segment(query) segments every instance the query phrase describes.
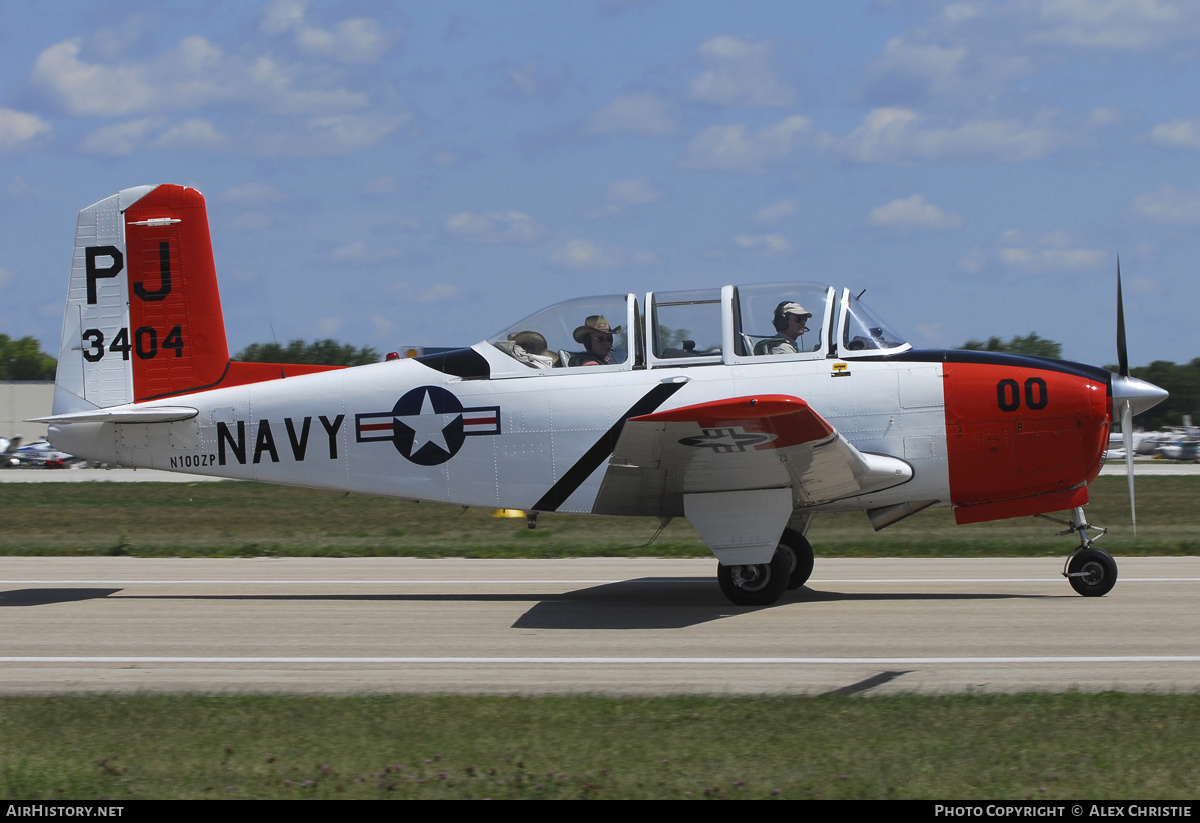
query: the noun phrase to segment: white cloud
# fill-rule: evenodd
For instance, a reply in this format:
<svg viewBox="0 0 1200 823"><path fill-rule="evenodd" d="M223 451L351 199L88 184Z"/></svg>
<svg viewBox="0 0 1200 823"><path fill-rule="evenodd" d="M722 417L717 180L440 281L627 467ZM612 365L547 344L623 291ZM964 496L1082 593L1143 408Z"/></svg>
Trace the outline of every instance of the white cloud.
<svg viewBox="0 0 1200 823"><path fill-rule="evenodd" d="M1200 224L1200 186L1189 191L1182 191L1169 184L1162 184L1156 190L1141 194L1134 198L1130 207L1132 212L1141 218L1156 224L1193 225Z"/></svg>
<svg viewBox="0 0 1200 823"><path fill-rule="evenodd" d="M408 116L363 114L365 115L334 115L309 119L292 131L282 131L257 135L251 143L252 152L260 156L293 156L297 157L330 156L345 154L376 145L406 122Z"/></svg>
<svg viewBox="0 0 1200 823"><path fill-rule="evenodd" d="M450 236L480 244L514 244L527 245L539 241L546 232L529 215L513 210L481 214L464 212L447 217L443 228Z"/></svg>
<svg viewBox="0 0 1200 823"><path fill-rule="evenodd" d="M342 246L332 251L329 256L334 262L344 262L360 264L373 264L397 258L398 251L394 249L385 249L381 250L368 248L364 241L358 240Z"/></svg>
<svg viewBox="0 0 1200 823"><path fill-rule="evenodd" d="M668 112L667 105L662 99L652 94L643 93L619 96L605 108L589 116L582 128L584 134L631 134L649 137L664 137L674 133L679 127Z"/></svg>
<svg viewBox="0 0 1200 823"><path fill-rule="evenodd" d="M790 106L795 98L795 92L778 80L770 64L773 48L769 42L757 42L726 35L712 38L699 46L700 57L710 66L693 80L689 87L688 96L691 100L719 105Z"/></svg>
<svg viewBox="0 0 1200 823"><path fill-rule="evenodd" d="M757 211L754 216L754 221L762 225L775 225L797 212L797 201L793 199L781 199L770 204Z"/></svg>
<svg viewBox="0 0 1200 823"><path fill-rule="evenodd" d="M322 28L305 22L308 3L300 0L279 0L267 8L261 27L264 32L275 35L291 31L298 49L308 55L331 58L344 63L371 63L379 59L390 47L393 37L381 29L376 20L369 18L352 18L341 21L329 28Z"/></svg>
<svg viewBox="0 0 1200 823"><path fill-rule="evenodd" d="M410 283L400 282L387 287L387 292L402 301L412 301L424 303L434 303L447 301L455 298L465 291L461 286L448 283L438 283L424 285L419 289Z"/></svg>
<svg viewBox="0 0 1200 823"><path fill-rule="evenodd" d="M310 87L304 87L300 68L281 64L267 56L228 54L202 37L194 36L181 40L173 50L141 60L128 60L107 64L82 59L83 39L75 38L50 46L39 54L32 71L32 83L48 91L70 115L114 117L140 113L156 113L213 106L277 114L309 114L348 111L365 108L369 101L366 94L335 86L322 88L322 81L314 77Z"/></svg>
<svg viewBox="0 0 1200 823"><path fill-rule="evenodd" d="M914 194L907 198L894 200L871 211L867 218L867 223L873 226L901 231L920 230L945 231L960 228L964 223L963 216L944 211L935 205L926 201L921 194Z"/></svg>
<svg viewBox="0 0 1200 823"><path fill-rule="evenodd" d="M935 95L959 91L963 82L964 65L969 51L963 44L945 45L936 43L916 42L908 36L892 37L886 44L883 53L872 68L873 84L885 83L894 84L898 77L919 84Z"/></svg>
<svg viewBox="0 0 1200 823"><path fill-rule="evenodd" d="M1200 118L1183 118L1157 124L1150 131L1148 138L1152 143L1171 148L1180 148L1195 151L1200 151Z"/></svg>
<svg viewBox="0 0 1200 823"><path fill-rule="evenodd" d="M131 154L143 144L150 133L161 128L165 122L164 118L150 117L100 128L85 137L78 147L81 152L88 154L116 156L126 156Z"/></svg>
<svg viewBox="0 0 1200 823"><path fill-rule="evenodd" d="M400 187L400 180L396 177L392 175L382 175L367 182L364 187L364 191L370 194L377 195L387 195L396 193Z"/></svg>
<svg viewBox="0 0 1200 823"><path fill-rule="evenodd" d="M633 250L626 250L604 247L585 239L574 239L568 241L550 254L548 261L551 265L557 268L573 270L598 270L637 266L657 265L660 261L656 254Z"/></svg>
<svg viewBox="0 0 1200 823"><path fill-rule="evenodd" d="M307 0L277 0L268 5L265 11L263 20L259 27L268 34L277 34L302 25L304 21L307 4Z"/></svg>
<svg viewBox="0 0 1200 823"><path fill-rule="evenodd" d="M1049 271L1090 269L1104 266L1112 261L1112 252L1081 247L1065 232L1055 231L1040 235L1032 235L1010 229L1002 235L996 249L996 257L1005 266L1026 273L1040 273Z"/></svg>
<svg viewBox="0 0 1200 823"><path fill-rule="evenodd" d="M1092 109L1088 116L1087 125L1094 128L1103 127L1120 123L1122 116L1120 110L1114 107L1097 107Z"/></svg>
<svg viewBox="0 0 1200 823"><path fill-rule="evenodd" d="M822 136L815 132L809 119L799 115L793 115L774 125L752 132L743 124L721 125L708 127L689 143L680 162L681 167L690 168L735 171L753 174L763 174L769 165L781 161L806 142L821 142Z"/></svg>
<svg viewBox="0 0 1200 823"><path fill-rule="evenodd" d="M327 316L329 317L318 318L315 324L315 326L319 334L328 337L335 335L341 328L343 324L343 318L340 316Z"/></svg>
<svg viewBox="0 0 1200 823"><path fill-rule="evenodd" d="M840 151L853 160L866 163L899 163L964 158L982 158L1014 162L1041 158L1070 143L1073 137L1050 126L1051 115L1043 115L1031 123L1022 123L1012 119L966 121L951 127L927 125L924 117L911 109L899 108L877 108L868 113L861 125L840 142Z"/></svg>
<svg viewBox="0 0 1200 823"><path fill-rule="evenodd" d="M775 233L759 235L740 234L733 238L735 244L744 251L751 252L763 256L783 256L789 254L793 251L792 245L782 235Z"/></svg>
<svg viewBox="0 0 1200 823"><path fill-rule="evenodd" d="M1105 0L1088 2L1084 0L1043 0L1034 4L1026 0L1021 6L1030 27L1026 40L1031 43L1115 51L1141 51L1160 47L1176 41L1193 39L1200 25L1196 4L1183 0Z"/></svg>
<svg viewBox="0 0 1200 823"><path fill-rule="evenodd" d="M592 219L617 216L631 207L655 202L662 196L661 192L653 187L646 178L627 178L614 182L607 190L604 205L587 213L585 217Z"/></svg>
<svg viewBox="0 0 1200 823"><path fill-rule="evenodd" d="M219 200L250 208L259 208L277 202L281 202L286 199L282 192L275 186L267 183L247 182L230 188L219 195Z"/></svg>
<svg viewBox="0 0 1200 823"><path fill-rule="evenodd" d="M229 138L221 132L211 121L200 118L189 118L167 129L151 144L153 148L214 150L226 148L229 144Z"/></svg>
<svg viewBox="0 0 1200 823"><path fill-rule="evenodd" d="M35 115L7 108L0 108L0 151L16 149L32 141L40 135L52 133L53 129L50 123Z"/></svg>
<svg viewBox="0 0 1200 823"><path fill-rule="evenodd" d="M540 59L534 58L519 65L514 65L504 61L499 62L493 67L502 77L493 90L499 95L516 98L538 98L553 99L563 91L570 82L571 74L569 66L564 64L549 68L543 68Z"/></svg>

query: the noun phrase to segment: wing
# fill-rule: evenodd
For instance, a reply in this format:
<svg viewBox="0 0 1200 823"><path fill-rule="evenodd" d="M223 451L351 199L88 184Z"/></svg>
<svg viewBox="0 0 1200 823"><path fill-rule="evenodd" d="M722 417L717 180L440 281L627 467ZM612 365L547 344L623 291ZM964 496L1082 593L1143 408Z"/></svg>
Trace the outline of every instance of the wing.
<svg viewBox="0 0 1200 823"><path fill-rule="evenodd" d="M790 509L817 505L898 485L912 478L911 465L895 457L862 453L801 399L783 394L726 399L630 418L622 429L593 510L605 514L676 516L685 513L685 498L692 495L786 489L790 493Z"/></svg>

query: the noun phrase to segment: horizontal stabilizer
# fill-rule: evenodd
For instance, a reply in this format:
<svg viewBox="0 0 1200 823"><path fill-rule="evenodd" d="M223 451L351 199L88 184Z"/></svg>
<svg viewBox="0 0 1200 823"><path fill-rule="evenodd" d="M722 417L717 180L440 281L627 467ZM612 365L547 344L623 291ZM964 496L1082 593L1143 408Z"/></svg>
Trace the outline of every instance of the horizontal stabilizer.
<svg viewBox="0 0 1200 823"><path fill-rule="evenodd" d="M189 407L171 406L144 407L130 405L85 411L75 412L30 419L26 422L39 422L51 424L90 423L160 423L180 421L189 419L199 414L197 409Z"/></svg>

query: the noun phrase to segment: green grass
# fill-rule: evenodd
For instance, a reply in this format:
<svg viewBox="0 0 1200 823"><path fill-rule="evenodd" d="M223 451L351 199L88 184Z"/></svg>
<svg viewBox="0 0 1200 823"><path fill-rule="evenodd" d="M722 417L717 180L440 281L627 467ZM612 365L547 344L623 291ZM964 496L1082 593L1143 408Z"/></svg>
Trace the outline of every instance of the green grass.
<svg viewBox="0 0 1200 823"><path fill-rule="evenodd" d="M536 557L624 555L709 556L708 550L685 519L676 519L651 546L645 546L659 525L655 519L542 514L536 530L527 530L524 519L497 519L493 511L365 496L335 496L316 491L241 482L187 484L158 483L9 484L0 489L0 555L84 555L127 554L137 556L391 556ZM817 516L809 535L818 556L1063 556L1074 548L1074 538L1053 536L1060 526L1030 517L965 526L955 526L950 509L927 510L875 534L862 513ZM1115 555L1200 555L1200 478L1150 477L1138 481L1139 526L1136 540L1130 527L1125 478L1104 476L1094 483L1088 515L1093 522L1113 528L1100 545Z"/></svg>
<svg viewBox="0 0 1200 823"><path fill-rule="evenodd" d="M908 798L1021 800L1193 798L1200 796L1194 768L1200 752L1200 695L1057 695L849 698L845 697L677 698L618 699L595 697L108 697L0 698L0 795L8 800L183 798L783 798Z"/></svg>

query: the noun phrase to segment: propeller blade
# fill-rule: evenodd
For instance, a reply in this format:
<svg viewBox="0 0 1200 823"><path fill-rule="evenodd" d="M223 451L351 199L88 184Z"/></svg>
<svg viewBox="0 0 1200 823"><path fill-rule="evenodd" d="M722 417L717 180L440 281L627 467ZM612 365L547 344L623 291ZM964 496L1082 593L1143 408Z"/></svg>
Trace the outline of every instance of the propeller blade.
<svg viewBox="0 0 1200 823"><path fill-rule="evenodd" d="M1119 256L1117 262L1117 347L1119 374L1123 377L1129 377L1129 372L1123 304Z"/></svg>
<svg viewBox="0 0 1200 823"><path fill-rule="evenodd" d="M1136 512L1134 486L1134 469L1133 416L1132 403L1125 400L1121 412L1122 439L1125 451L1126 468L1133 532L1136 540Z"/></svg>

